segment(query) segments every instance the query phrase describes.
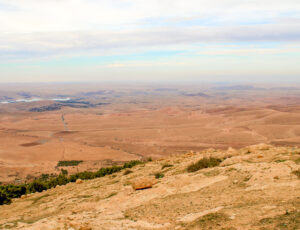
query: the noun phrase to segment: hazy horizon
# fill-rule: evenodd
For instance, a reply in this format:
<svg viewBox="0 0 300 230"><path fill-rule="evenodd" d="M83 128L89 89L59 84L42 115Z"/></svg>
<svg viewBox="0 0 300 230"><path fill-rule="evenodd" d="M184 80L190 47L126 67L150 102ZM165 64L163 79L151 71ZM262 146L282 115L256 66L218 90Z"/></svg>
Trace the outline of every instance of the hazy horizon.
<svg viewBox="0 0 300 230"><path fill-rule="evenodd" d="M156 85L167 86L165 85L174 86L181 86L192 85L196 87L198 85L218 85L239 86L237 85L246 86L263 86L261 85L270 86L291 86L300 87L300 80L290 81L279 80L277 81L261 81L257 80L239 81L235 80L227 81L218 81L184 80L173 80L143 80L137 81L139 80L113 81L98 80L82 81L23 81L25 82L20 81L0 82L0 85L33 85L37 84L46 85L68 85L66 84L73 85L77 85L81 84L86 85L100 84L107 85L145 85L143 86L152 85Z"/></svg>
<svg viewBox="0 0 300 230"><path fill-rule="evenodd" d="M14 0L0 0L0 83L17 82L150 82L281 82L289 83L300 81L300 2L296 0L267 0L263 1L255 0L244 2L233 0L216 0L208 2L201 0L178 1L161 0L143 1L135 0L99 1L67 0L55 1L47 0L43 1L31 0L24 1Z"/></svg>

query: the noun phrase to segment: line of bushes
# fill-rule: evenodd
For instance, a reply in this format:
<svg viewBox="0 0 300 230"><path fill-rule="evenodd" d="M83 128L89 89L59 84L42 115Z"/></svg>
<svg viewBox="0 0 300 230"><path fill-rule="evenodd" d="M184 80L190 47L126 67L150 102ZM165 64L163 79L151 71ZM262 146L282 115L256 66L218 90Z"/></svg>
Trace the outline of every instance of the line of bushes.
<svg viewBox="0 0 300 230"><path fill-rule="evenodd" d="M86 180L101 177L115 173L125 169L131 168L137 165L145 163L141 161L136 160L125 163L123 166L113 166L104 168L100 168L97 172L89 172L87 171L81 172L68 176L64 173L60 173L57 177L48 177L44 175L37 179L29 183L17 185L9 184L11 185L0 186L0 205L7 204L11 204L11 199L20 197L23 195L37 192L41 192L48 189L56 187L58 185L64 185L71 182L75 182L78 179Z"/></svg>

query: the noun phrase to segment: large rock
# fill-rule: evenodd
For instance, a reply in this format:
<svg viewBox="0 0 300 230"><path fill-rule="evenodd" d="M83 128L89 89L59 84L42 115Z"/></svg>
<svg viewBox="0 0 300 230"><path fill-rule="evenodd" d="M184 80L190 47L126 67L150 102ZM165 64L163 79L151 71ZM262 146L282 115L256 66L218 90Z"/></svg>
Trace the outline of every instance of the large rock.
<svg viewBox="0 0 300 230"><path fill-rule="evenodd" d="M82 184L84 182L80 179L77 179L76 182L76 184Z"/></svg>
<svg viewBox="0 0 300 230"><path fill-rule="evenodd" d="M269 145L264 143L260 143L260 144L250 146L247 148L251 151L249 152L264 151L271 149L272 147L272 145Z"/></svg>
<svg viewBox="0 0 300 230"><path fill-rule="evenodd" d="M239 152L235 149L231 147L229 147L226 153L227 156L235 156L239 155Z"/></svg>
<svg viewBox="0 0 300 230"><path fill-rule="evenodd" d="M249 159L251 157L247 155L244 156L237 156L225 159L223 162L221 162L220 166L227 166L235 164L240 163Z"/></svg>
<svg viewBox="0 0 300 230"><path fill-rule="evenodd" d="M151 187L155 184L155 180L154 178L150 178L144 177L145 178L141 178L136 180L132 182L132 186L134 190L140 190L144 189L153 188Z"/></svg>

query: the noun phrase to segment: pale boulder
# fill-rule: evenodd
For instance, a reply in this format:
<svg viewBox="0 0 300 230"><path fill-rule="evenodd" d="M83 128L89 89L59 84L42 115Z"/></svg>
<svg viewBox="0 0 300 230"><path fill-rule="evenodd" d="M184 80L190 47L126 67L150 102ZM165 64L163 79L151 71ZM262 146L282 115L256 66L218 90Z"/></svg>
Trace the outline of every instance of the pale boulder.
<svg viewBox="0 0 300 230"><path fill-rule="evenodd" d="M259 143L261 144L253 145L249 147L251 152L261 151L265 151L270 149L271 147L272 149L272 146L264 143Z"/></svg>
<svg viewBox="0 0 300 230"><path fill-rule="evenodd" d="M80 179L77 179L76 182L76 184L82 184L84 182Z"/></svg>
<svg viewBox="0 0 300 230"><path fill-rule="evenodd" d="M145 189L152 188L152 187L155 183L155 178L143 177L145 178L141 178L136 180L132 182L132 188L135 190L140 190Z"/></svg>
<svg viewBox="0 0 300 230"><path fill-rule="evenodd" d="M229 156L235 156L239 155L239 152L235 149L231 147L230 146L226 152L226 156L228 157Z"/></svg>
<svg viewBox="0 0 300 230"><path fill-rule="evenodd" d="M223 162L221 162L220 166L227 166L235 164L242 163L244 161L248 160L250 157L247 155L243 156L237 156L225 159Z"/></svg>

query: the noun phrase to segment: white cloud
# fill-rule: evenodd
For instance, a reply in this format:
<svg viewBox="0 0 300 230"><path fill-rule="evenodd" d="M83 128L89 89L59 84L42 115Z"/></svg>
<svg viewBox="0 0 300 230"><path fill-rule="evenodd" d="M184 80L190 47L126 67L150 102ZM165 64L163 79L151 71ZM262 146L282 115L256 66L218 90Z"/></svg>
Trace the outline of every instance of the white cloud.
<svg viewBox="0 0 300 230"><path fill-rule="evenodd" d="M283 46L275 48L260 48L256 47L250 48L233 48L221 47L215 48L217 47L211 47L208 49L203 51L197 52L197 54L202 55L209 55L213 56L224 55L248 56L259 55L277 55L295 53L299 53L300 55L300 47L296 45L295 46L297 47L289 47Z"/></svg>
<svg viewBox="0 0 300 230"><path fill-rule="evenodd" d="M300 11L300 2L297 0L263 0L250 0L246 1L230 0L216 0L212 1L202 0L152 0L148 1L144 0L42 0L0 0L0 4L6 5L17 10L7 10L5 6L3 11L0 6L0 27L2 32L20 33L64 31L85 30L100 30L104 28L113 29L118 29L124 27L137 25L142 21L146 19L165 18L175 20L193 18L219 18L224 21L254 20L257 19L262 20L280 16L283 14Z"/></svg>
<svg viewBox="0 0 300 230"><path fill-rule="evenodd" d="M192 44L238 42L267 42L271 41L280 42L300 42L300 23L298 24L272 24L262 25L240 26L207 27L199 26L184 27L176 28L162 27L146 29L114 31L107 30L103 31L53 32L45 32L13 35L9 34L0 36L0 58L11 57L31 57L80 54L83 55L109 55L124 52L129 49L132 51L136 50L145 51L153 49L170 48L176 47L180 49L181 47Z"/></svg>
<svg viewBox="0 0 300 230"><path fill-rule="evenodd" d="M0 64L6 62L17 62L21 60L28 60L57 59L65 57L118 55L140 53L155 50L179 50L211 56L226 55L270 55L286 53L299 53L299 49L293 47L281 46L275 49L265 49L239 45L239 49L232 49L216 46L216 44L233 43L266 43L270 42L300 44L300 0L294 0L203 0L0 0ZM109 63L106 67L110 69L116 69L126 67L134 68L160 65L155 61L143 62ZM205 45L211 46L209 50L200 51L192 46ZM198 66L190 58L188 62ZM268 59L271 64L273 59ZM215 66L212 62L209 66ZM175 66L177 62L172 62Z"/></svg>

